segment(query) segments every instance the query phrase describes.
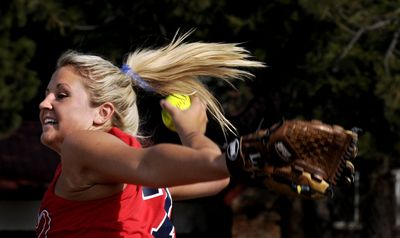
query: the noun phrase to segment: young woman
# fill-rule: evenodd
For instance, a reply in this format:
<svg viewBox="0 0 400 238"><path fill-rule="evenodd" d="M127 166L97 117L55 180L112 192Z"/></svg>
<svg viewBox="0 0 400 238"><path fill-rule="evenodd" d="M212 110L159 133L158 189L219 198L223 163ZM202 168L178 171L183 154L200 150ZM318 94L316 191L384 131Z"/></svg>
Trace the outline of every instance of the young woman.
<svg viewBox="0 0 400 238"><path fill-rule="evenodd" d="M169 219L171 214L172 199L187 199L213 195L223 189L229 183L229 173L226 166L225 156L216 144L204 135L207 122L207 110L219 122L225 133L235 129L221 112L218 102L198 79L203 76L227 80L253 76L237 67L263 67L262 63L250 60L248 52L235 44L184 42L188 34L176 38L166 47L158 49L142 49L130 54L122 68L116 66L101 57L68 51L59 58L56 69L47 87L44 100L39 104L42 129L41 142L60 155L61 162L43 199L38 216L37 227L37 237L108 237L175 237L174 227ZM163 144L142 148L137 138L140 137L139 126L140 120L136 103L137 93L144 90L165 96L174 93L191 95L192 105L188 110L181 111L164 100L160 101L161 107L170 113L181 141L183 145Z"/></svg>

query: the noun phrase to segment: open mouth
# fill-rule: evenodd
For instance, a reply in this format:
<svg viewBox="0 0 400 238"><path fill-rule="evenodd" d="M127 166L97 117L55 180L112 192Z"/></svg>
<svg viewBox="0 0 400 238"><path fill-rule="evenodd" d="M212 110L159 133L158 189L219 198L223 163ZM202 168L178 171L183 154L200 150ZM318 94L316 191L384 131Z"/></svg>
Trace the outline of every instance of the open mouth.
<svg viewBox="0 0 400 238"><path fill-rule="evenodd" d="M58 124L58 121L54 119L50 118L46 118L45 120L44 118L43 124L46 125L54 125Z"/></svg>

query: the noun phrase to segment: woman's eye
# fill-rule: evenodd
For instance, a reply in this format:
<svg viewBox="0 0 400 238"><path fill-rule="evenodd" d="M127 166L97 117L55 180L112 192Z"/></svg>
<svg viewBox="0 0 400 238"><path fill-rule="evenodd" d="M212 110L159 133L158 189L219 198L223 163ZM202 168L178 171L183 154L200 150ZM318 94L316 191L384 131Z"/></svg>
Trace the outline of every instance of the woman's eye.
<svg viewBox="0 0 400 238"><path fill-rule="evenodd" d="M68 96L66 95L68 94L61 93L59 94L57 94L57 99L62 99Z"/></svg>

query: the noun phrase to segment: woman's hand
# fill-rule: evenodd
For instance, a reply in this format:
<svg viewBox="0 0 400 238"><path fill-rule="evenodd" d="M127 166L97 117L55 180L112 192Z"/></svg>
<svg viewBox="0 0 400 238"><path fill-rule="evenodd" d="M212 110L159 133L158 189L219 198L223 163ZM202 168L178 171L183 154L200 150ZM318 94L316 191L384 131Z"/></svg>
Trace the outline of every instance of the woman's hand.
<svg viewBox="0 0 400 238"><path fill-rule="evenodd" d="M183 145L184 144L191 146L191 143L187 143L191 141L191 137L199 134L204 135L207 125L208 120L207 117L206 108L205 104L201 102L199 98L195 96L191 96L191 106L185 110L181 110L175 107L165 100L160 100L161 107L165 110L170 114L175 126L176 130L180 137Z"/></svg>

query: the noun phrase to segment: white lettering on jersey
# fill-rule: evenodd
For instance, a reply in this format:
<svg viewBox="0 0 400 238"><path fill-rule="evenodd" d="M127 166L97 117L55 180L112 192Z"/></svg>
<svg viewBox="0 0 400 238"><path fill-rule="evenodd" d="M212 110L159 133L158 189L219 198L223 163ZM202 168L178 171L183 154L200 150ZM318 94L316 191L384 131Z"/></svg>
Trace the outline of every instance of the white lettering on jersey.
<svg viewBox="0 0 400 238"><path fill-rule="evenodd" d="M51 218L49 212L46 210L42 210L40 214L38 216L36 227L37 234L37 238L47 238L47 234L50 229L51 225Z"/></svg>

